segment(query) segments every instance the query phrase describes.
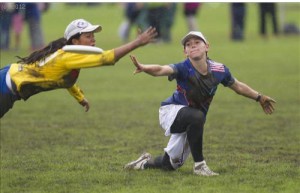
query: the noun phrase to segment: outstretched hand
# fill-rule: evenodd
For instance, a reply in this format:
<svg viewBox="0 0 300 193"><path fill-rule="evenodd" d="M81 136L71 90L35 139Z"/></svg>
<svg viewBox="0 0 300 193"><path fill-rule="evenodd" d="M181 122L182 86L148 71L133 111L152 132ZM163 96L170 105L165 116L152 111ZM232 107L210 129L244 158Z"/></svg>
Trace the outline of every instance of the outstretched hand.
<svg viewBox="0 0 300 193"><path fill-rule="evenodd" d="M260 104L266 114L271 114L273 113L275 109L273 105L273 103L276 103L276 101L270 97L263 95L262 95L259 101Z"/></svg>
<svg viewBox="0 0 300 193"><path fill-rule="evenodd" d="M156 30L156 28L155 28L151 26L143 32L142 33L141 29L138 29L138 35L137 39L138 39L140 47L141 46L143 46L151 42L154 42L155 40L155 38L158 34Z"/></svg>
<svg viewBox="0 0 300 193"><path fill-rule="evenodd" d="M137 60L135 56L131 55L130 56L130 57L133 63L136 67L135 72L134 70L134 74L136 74L144 71L143 70L142 68L143 68L142 64L140 64Z"/></svg>

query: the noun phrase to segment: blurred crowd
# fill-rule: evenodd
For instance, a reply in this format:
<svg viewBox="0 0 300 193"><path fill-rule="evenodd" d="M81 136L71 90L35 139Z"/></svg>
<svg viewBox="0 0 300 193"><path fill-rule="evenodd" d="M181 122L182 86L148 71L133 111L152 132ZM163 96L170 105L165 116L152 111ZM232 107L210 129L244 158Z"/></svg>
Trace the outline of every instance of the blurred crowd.
<svg viewBox="0 0 300 193"><path fill-rule="evenodd" d="M158 33L157 41L167 43L172 41L171 33L171 29L174 23L175 15L177 8L178 3L125 3L124 6L125 19L121 24L119 28L119 36L124 42L128 41L130 31L132 26L136 26L142 30L149 26L153 26L157 29ZM183 13L187 21L189 31L195 31L199 30L197 23L196 17L201 4L202 3L183 3Z"/></svg>
<svg viewBox="0 0 300 193"><path fill-rule="evenodd" d="M187 31L201 31L201 16L198 16L200 9L205 8L205 3L182 3L178 11L179 3L174 3L168 2L164 3L152 2L137 2L135 3L119 3L124 9L124 18L119 27L118 32L120 39L124 42L129 41L131 29L134 28L144 30L150 25L156 27L158 34L157 42L168 43L172 41L171 30L174 24L176 12L180 11L185 20ZM1 50L7 50L12 49L19 50L21 42L21 35L24 24L28 24L30 43L30 49L33 51L41 48L45 45L43 31L41 25L43 13L49 10L50 3L0 3L0 31L1 35L0 42ZM259 32L262 37L267 38L267 26L272 25L272 33L276 36L281 33L288 34L300 34L298 26L291 24L287 24L283 26L279 26L278 15L278 3L258 3L259 19ZM245 38L245 24L247 12L247 3L230 3L231 28L230 37L233 41L243 41ZM91 6L101 5L103 3L85 3L86 5ZM81 5L84 3L67 3L71 6ZM10 41L14 37L14 44L11 48ZM284 12L283 8L280 12Z"/></svg>
<svg viewBox="0 0 300 193"><path fill-rule="evenodd" d="M11 36L13 36L15 40L15 44L13 49L18 50L21 44L21 35L23 28L24 23L28 25L30 42L31 47L29 48L33 51L41 48L45 45L41 23L41 16L43 12L47 11L49 7L49 3L0 3L0 13L1 18L0 23L0 31L1 35L0 42L1 50L6 50L10 49L10 44Z"/></svg>
<svg viewBox="0 0 300 193"><path fill-rule="evenodd" d="M177 10L178 3L123 3L125 18L119 28L119 36L124 42L128 41L130 30L132 26L136 26L141 29L145 29L147 26L151 25L157 28L158 32L158 42L169 42L172 40L171 35L171 29L174 23L174 17ZM272 34L277 37L280 33L287 34L299 34L300 32L299 28L294 24L284 24L283 26L279 26L278 16L278 3L258 3L259 21L259 33L263 39L268 37L267 26L272 26ZM247 9L247 3L230 3L230 17L231 25L230 38L234 41L243 41L245 38L245 32ZM198 3L194 2L192 3L183 3L182 9L181 11L186 23L187 31L201 31L201 17L198 17L200 10L204 8L206 3ZM285 13L284 6L281 6L281 13L280 17L283 18ZM283 24L285 21L281 21Z"/></svg>

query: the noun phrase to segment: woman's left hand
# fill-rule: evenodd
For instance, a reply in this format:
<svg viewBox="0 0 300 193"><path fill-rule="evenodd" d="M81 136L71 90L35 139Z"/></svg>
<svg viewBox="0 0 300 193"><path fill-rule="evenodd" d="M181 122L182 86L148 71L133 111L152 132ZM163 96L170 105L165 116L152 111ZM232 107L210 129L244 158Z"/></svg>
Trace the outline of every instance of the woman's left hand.
<svg viewBox="0 0 300 193"><path fill-rule="evenodd" d="M84 108L85 106L85 112L87 112L89 110L90 106L88 101L86 101L88 100L84 98L80 103L80 106L81 104Z"/></svg>

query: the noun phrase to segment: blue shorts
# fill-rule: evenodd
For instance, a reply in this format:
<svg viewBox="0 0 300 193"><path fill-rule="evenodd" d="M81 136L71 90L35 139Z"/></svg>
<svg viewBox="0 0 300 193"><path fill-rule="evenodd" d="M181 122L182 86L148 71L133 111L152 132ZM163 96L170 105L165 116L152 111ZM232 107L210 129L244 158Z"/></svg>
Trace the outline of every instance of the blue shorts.
<svg viewBox="0 0 300 193"><path fill-rule="evenodd" d="M10 65L9 65L0 69L0 118L2 118L6 112L7 112L12 108L15 101L20 100L20 98L13 94L8 87L6 83L6 74L7 74L10 67Z"/></svg>

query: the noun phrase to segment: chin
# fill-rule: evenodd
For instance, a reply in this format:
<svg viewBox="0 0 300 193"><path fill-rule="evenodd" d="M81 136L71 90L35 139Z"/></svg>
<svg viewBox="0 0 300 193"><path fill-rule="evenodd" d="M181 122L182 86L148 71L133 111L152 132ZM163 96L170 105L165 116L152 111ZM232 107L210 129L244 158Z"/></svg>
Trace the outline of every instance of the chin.
<svg viewBox="0 0 300 193"><path fill-rule="evenodd" d="M189 57L193 60L201 60L201 57L197 56L195 57Z"/></svg>

